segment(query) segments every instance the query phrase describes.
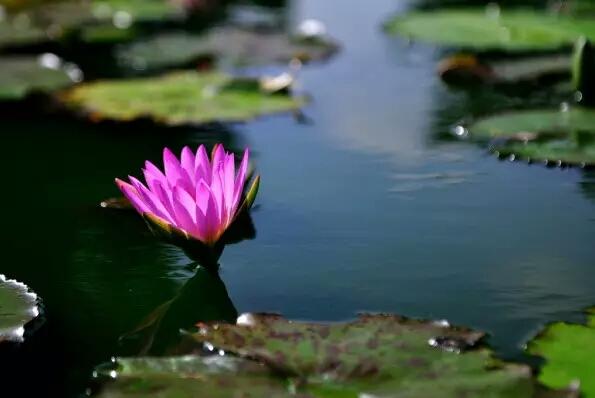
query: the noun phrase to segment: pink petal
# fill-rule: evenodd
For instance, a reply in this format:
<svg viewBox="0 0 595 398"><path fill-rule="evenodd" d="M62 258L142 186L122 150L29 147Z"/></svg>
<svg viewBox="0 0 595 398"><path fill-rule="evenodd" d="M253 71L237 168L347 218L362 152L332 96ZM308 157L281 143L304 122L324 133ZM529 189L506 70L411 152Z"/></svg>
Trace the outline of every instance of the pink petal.
<svg viewBox="0 0 595 398"><path fill-rule="evenodd" d="M222 179L224 187L224 202L228 219L231 218L233 211L232 207L233 205L235 189L234 179L235 175L235 160L233 154L227 154L225 160Z"/></svg>
<svg viewBox="0 0 595 398"><path fill-rule="evenodd" d="M217 143L213 149L213 154L211 168L211 173L212 177L216 172L217 174L218 169L224 160L225 152L222 145Z"/></svg>
<svg viewBox="0 0 595 398"><path fill-rule="evenodd" d="M245 149L244 153L238 173L235 180L234 196L233 203L232 207L234 211L236 210L240 200L243 193L246 177L249 159L249 149Z"/></svg>
<svg viewBox="0 0 595 398"><path fill-rule="evenodd" d="M142 199L144 203L148 206L150 212L155 215L169 222L173 222L173 218L171 214L167 211L163 204L160 200L157 195L147 189L140 181L130 175L129 178L137 192Z"/></svg>
<svg viewBox="0 0 595 398"><path fill-rule="evenodd" d="M195 181L198 183L201 179L205 180L207 184L211 184L211 166L209 158L204 145L200 145L196 155L195 162Z"/></svg>
<svg viewBox="0 0 595 398"><path fill-rule="evenodd" d="M201 180L196 188L196 204L197 208L204 216L207 210L209 197L211 194L209 186L205 182L204 180Z"/></svg>
<svg viewBox="0 0 595 398"><path fill-rule="evenodd" d="M181 166L182 168L190 178L192 183L194 184L195 172L194 164L195 162L195 156L189 147L185 146L182 151L181 156Z"/></svg>
<svg viewBox="0 0 595 398"><path fill-rule="evenodd" d="M143 201L140 197L136 189L131 185L121 180L116 178L115 181L118 187L139 213L143 214L144 213L149 212L149 207Z"/></svg>
<svg viewBox="0 0 595 398"><path fill-rule="evenodd" d="M173 194L172 203L175 213L176 227L180 228L188 233L193 236L198 236L196 225L190 214L182 203L179 195L183 190L176 187Z"/></svg>
<svg viewBox="0 0 595 398"><path fill-rule="evenodd" d="M165 174L169 185L172 189L175 186L179 185L187 191L188 193L194 193L193 184L189 176L183 168L177 158L168 148L164 148L163 154Z"/></svg>
<svg viewBox="0 0 595 398"><path fill-rule="evenodd" d="M217 204L215 202L214 195L210 195L209 197L207 209L205 216L205 223L206 235L205 237L208 243L213 243L217 240L220 235L221 223L218 214Z"/></svg>

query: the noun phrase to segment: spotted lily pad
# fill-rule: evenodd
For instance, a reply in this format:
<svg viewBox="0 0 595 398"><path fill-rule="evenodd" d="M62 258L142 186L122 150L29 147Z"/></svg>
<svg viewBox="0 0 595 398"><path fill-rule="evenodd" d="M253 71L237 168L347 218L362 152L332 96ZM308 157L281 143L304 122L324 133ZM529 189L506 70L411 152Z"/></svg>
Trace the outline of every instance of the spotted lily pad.
<svg viewBox="0 0 595 398"><path fill-rule="evenodd" d="M24 328L26 324L38 316L39 312L36 294L30 291L28 287L23 283L8 279L4 275L0 275L0 342L7 341L19 342L23 340Z"/></svg>
<svg viewBox="0 0 595 398"><path fill-rule="evenodd" d="M549 14L532 10L500 10L497 6L491 5L486 8L453 9L417 11L395 17L385 25L387 32L443 45L484 50L500 49L521 51L551 49L572 45L581 35L595 40L595 24L592 19Z"/></svg>
<svg viewBox="0 0 595 398"><path fill-rule="evenodd" d="M44 54L36 57L30 56L4 56L0 55L0 101L5 100L19 100L23 98L28 94L32 92L50 92L71 85L82 78L82 72L73 64L65 63L59 58L52 54Z"/></svg>
<svg viewBox="0 0 595 398"><path fill-rule="evenodd" d="M221 323L199 324L199 331L187 337L195 344L184 344L185 349L195 354L207 350L219 355L206 357L190 355L166 358L124 358L116 361L116 366L99 369L101 373L115 380L105 383L101 397L139 397L150 392L160 397L193 397L197 396L222 397L336 397L462 397L540 397L544 390L536 384L528 367L495 360L487 349L477 346L484 334L468 329L451 327L445 322L418 321L390 315L364 315L350 323L323 324L292 322L276 315L245 314L239 317L236 325ZM551 390L551 396L573 396L564 392Z"/></svg>
<svg viewBox="0 0 595 398"><path fill-rule="evenodd" d="M197 397L222 398L253 397L282 398L296 396L290 393L283 380L272 377L266 367L255 362L224 356L207 357L189 356L157 358L146 357L118 359L115 368L105 367L98 370L98 375L107 378L108 382L103 385L98 396L102 398L143 398L149 396L161 398L174 398Z"/></svg>
<svg viewBox="0 0 595 398"><path fill-rule="evenodd" d="M595 308L588 310L588 321L586 325L572 324L561 322L551 324L528 345L528 351L533 354L541 356L546 360L539 375L539 380L543 383L554 388L574 383L579 384L583 398L595 398Z"/></svg>
<svg viewBox="0 0 595 398"><path fill-rule="evenodd" d="M494 139L492 148L500 154L516 158L532 160L540 160L562 164L591 165L595 164L595 110L577 107L564 110L533 110L502 114L478 120L468 128L469 136L480 139Z"/></svg>
<svg viewBox="0 0 595 398"><path fill-rule="evenodd" d="M310 40L290 36L284 32L266 30L262 31L244 28L221 27L202 35L179 32L165 33L146 40L129 45L120 47L117 53L117 57L122 65L136 70L155 69L177 66L186 66L201 60L217 60L227 64L238 65L264 65L276 63L286 63L293 59L298 59L302 61L322 60L332 55L337 49L337 44L329 39L321 38Z"/></svg>
<svg viewBox="0 0 595 398"><path fill-rule="evenodd" d="M139 79L101 81L76 87L61 97L69 107L86 111L94 119L110 119L120 121L128 121L144 117L169 125L198 124L218 121L222 122L241 121L265 114L299 109L305 103L305 99L280 94L270 95L261 92L257 86L250 88L241 88L230 87L233 77L220 73L198 73L189 71L172 73L164 76Z"/></svg>

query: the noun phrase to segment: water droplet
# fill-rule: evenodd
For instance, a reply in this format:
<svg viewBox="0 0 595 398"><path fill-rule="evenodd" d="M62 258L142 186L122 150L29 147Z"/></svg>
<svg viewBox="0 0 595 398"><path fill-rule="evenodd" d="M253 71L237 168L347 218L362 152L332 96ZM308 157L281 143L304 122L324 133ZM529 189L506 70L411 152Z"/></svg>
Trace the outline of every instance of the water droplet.
<svg viewBox="0 0 595 398"><path fill-rule="evenodd" d="M237 325L248 326L253 326L256 322L256 321L253 315L249 313L245 313L240 315L237 319L236 323Z"/></svg>
<svg viewBox="0 0 595 398"><path fill-rule="evenodd" d="M467 347L468 345L464 340L459 338L446 336L441 336L437 337L428 339L428 344L433 347L441 349L448 352L460 353L463 349Z"/></svg>
<svg viewBox="0 0 595 398"><path fill-rule="evenodd" d="M219 351L218 349L218 354L219 356L223 356L225 355L225 351L221 349Z"/></svg>
<svg viewBox="0 0 595 398"><path fill-rule="evenodd" d="M83 79L83 73L81 69L76 65L72 63L68 63L64 65L64 70L67 75L73 82L78 83L82 81Z"/></svg>
<svg viewBox="0 0 595 398"><path fill-rule="evenodd" d="M441 319L443 320L438 320L434 322L434 325L441 327L447 328L450 327L450 323L445 319Z"/></svg>
<svg viewBox="0 0 595 398"><path fill-rule="evenodd" d="M512 155L509 155L508 159L510 162L514 162L516 158L515 154L510 154Z"/></svg>
<svg viewBox="0 0 595 398"><path fill-rule="evenodd" d="M205 342L204 345L203 345L206 350L211 352L214 351L214 347L211 343L207 342Z"/></svg>
<svg viewBox="0 0 595 398"><path fill-rule="evenodd" d="M117 371L115 370L111 370L109 373L109 377L113 378L111 379L116 379L117 377Z"/></svg>
<svg viewBox="0 0 595 398"><path fill-rule="evenodd" d="M581 91L576 91L574 94L574 98L576 102L581 102L583 98L583 95Z"/></svg>
<svg viewBox="0 0 595 398"><path fill-rule="evenodd" d="M468 136L468 130L464 127L462 125L458 125L453 128L453 132L456 136L460 137L464 137Z"/></svg>
<svg viewBox="0 0 595 398"><path fill-rule="evenodd" d="M312 38L321 37L326 34L326 26L321 21L314 19L306 19L299 24L297 30L297 34L305 38Z"/></svg>
<svg viewBox="0 0 595 398"><path fill-rule="evenodd" d="M41 54L38 58L38 61L39 65L43 67L48 69L57 70L61 67L62 63L62 60L56 55L52 53L43 53L45 54Z"/></svg>
<svg viewBox="0 0 595 398"><path fill-rule="evenodd" d="M119 11L115 12L113 16L113 21L112 21L114 26L119 29L126 29L130 27L131 26L133 22L133 18L131 14L125 11Z"/></svg>
<svg viewBox="0 0 595 398"><path fill-rule="evenodd" d="M568 112L570 108L568 102L562 102L560 105L560 111L563 112Z"/></svg>

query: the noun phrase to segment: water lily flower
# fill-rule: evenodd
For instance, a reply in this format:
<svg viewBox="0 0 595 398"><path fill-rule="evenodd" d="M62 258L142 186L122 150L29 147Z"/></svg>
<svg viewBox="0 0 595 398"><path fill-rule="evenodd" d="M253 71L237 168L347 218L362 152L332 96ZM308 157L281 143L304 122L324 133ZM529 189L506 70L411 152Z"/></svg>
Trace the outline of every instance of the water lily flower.
<svg viewBox="0 0 595 398"><path fill-rule="evenodd" d="M163 151L164 173L150 161L145 162L144 174L146 185L129 175L130 184L116 178L116 184L138 212L142 214L154 232L185 248L191 245L201 244L211 248L217 245L224 233L236 219L241 212L251 207L257 193L259 182L258 175L254 180L245 196L244 188L248 178L249 149L245 150L240 164L236 171L234 154L225 151L222 145L216 144L209 159L204 145L200 145L195 154L189 147L184 147L179 160L167 147Z"/></svg>

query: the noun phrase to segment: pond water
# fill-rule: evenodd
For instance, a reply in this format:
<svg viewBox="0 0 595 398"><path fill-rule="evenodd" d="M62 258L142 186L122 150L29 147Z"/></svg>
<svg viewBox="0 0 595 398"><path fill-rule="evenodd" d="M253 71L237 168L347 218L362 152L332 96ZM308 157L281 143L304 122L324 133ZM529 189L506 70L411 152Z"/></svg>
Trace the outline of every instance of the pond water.
<svg viewBox="0 0 595 398"><path fill-rule="evenodd" d="M334 321L353 318L359 311L392 312L414 317L441 318L487 331L499 356L519 358L522 344L545 323L554 320L582 320L581 310L595 302L595 245L595 174L579 169L554 169L499 160L477 145L450 138L449 130L460 118L526 104L528 100L491 93L488 89L471 92L451 90L434 73L442 52L431 45L412 44L382 34L381 23L394 12L405 10L411 4L389 0L363 2L354 0L290 1L286 10L290 25L307 18L319 18L342 44L341 52L327 63L312 65L300 72L300 89L312 95L312 102L303 110L308 122L299 122L291 115L279 115L227 127L169 129L139 122L131 126L87 123L62 117L2 116L4 187L2 198L4 226L2 272L28 284L43 298L45 321L18 351L6 377L27 392L23 396L76 396L84 391L94 366L124 352L118 338L133 329L151 310L172 297L191 274L185 266L190 262L179 249L155 241L137 215L98 208L99 201L118 194L112 178L138 174L145 158L159 163L163 145L179 151L183 145L220 142L237 151L250 146L262 182L253 217L257 237L226 248L221 260L221 277L237 311L276 311L294 319Z"/></svg>

